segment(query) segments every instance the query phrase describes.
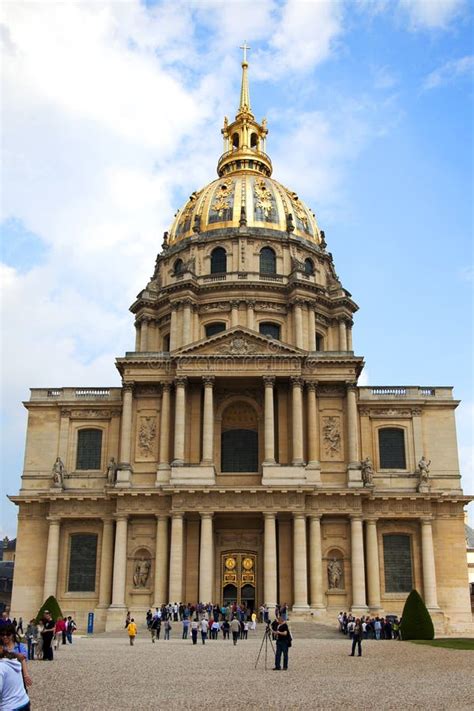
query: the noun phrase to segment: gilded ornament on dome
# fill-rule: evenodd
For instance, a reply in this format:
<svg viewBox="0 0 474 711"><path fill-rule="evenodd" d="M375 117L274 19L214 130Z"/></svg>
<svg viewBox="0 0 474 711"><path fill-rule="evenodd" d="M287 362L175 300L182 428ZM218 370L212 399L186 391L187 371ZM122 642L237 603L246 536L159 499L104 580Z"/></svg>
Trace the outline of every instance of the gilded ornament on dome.
<svg viewBox="0 0 474 711"><path fill-rule="evenodd" d="M235 558L231 557L228 557L225 562L225 565L226 569L231 570L233 570L236 566L236 562Z"/></svg>
<svg viewBox="0 0 474 711"><path fill-rule="evenodd" d="M263 213L266 219L268 219L274 208L274 201L272 193L269 189L264 179L256 179L254 185L254 193L256 200L256 208L259 208Z"/></svg>
<svg viewBox="0 0 474 711"><path fill-rule="evenodd" d="M242 564L245 570L249 571L250 570L253 568L254 563L252 559L253 558L247 557L243 560Z"/></svg>
<svg viewBox="0 0 474 711"><path fill-rule="evenodd" d="M233 202L232 197L233 199L234 184L232 180L223 181L216 190L211 207L211 211L216 214L221 218L223 217L224 213L232 207Z"/></svg>

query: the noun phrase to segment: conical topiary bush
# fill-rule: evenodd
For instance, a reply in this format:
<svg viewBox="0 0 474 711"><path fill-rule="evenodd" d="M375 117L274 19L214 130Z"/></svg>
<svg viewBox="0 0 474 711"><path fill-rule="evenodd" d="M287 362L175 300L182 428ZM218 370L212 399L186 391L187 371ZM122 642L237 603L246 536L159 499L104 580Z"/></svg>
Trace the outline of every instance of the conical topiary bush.
<svg viewBox="0 0 474 711"><path fill-rule="evenodd" d="M56 623L56 620L63 617L63 614L59 605L55 597L50 595L43 604L40 609L36 617L37 622L41 620L44 615L44 611L47 610L50 612L53 619Z"/></svg>
<svg viewBox="0 0 474 711"><path fill-rule="evenodd" d="M434 626L430 615L420 595L416 590L412 590L406 600L402 615L401 628L402 640L430 640L434 638Z"/></svg>

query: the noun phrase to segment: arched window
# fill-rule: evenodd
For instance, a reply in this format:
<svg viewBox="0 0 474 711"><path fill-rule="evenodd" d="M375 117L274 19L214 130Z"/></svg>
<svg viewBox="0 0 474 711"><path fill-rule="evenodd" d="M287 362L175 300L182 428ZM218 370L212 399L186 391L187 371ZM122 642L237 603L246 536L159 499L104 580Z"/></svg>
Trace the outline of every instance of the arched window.
<svg viewBox="0 0 474 711"><path fill-rule="evenodd" d="M316 351L323 351L324 349L324 337L320 334L316 333Z"/></svg>
<svg viewBox="0 0 474 711"><path fill-rule="evenodd" d="M237 150L239 147L239 135L238 133L234 133L232 136L232 146L234 150Z"/></svg>
<svg viewBox="0 0 474 711"><path fill-rule="evenodd" d="M177 259L175 263L174 264L174 274L177 275L182 274L184 271L184 264L182 260L183 259Z"/></svg>
<svg viewBox="0 0 474 711"><path fill-rule="evenodd" d="M406 469L406 464L405 443L404 430L400 428L383 428L379 430L379 447L380 469Z"/></svg>
<svg viewBox="0 0 474 711"><path fill-rule="evenodd" d="M251 142L250 144L251 148L256 149L258 146L258 136L256 133L252 133L251 136Z"/></svg>
<svg viewBox="0 0 474 711"><path fill-rule="evenodd" d="M215 322L217 323L211 323L206 325L205 328L206 337L210 337L219 333L226 330L226 326L225 323L219 322Z"/></svg>
<svg viewBox="0 0 474 711"><path fill-rule="evenodd" d="M170 350L170 334L166 334L163 338L162 347L163 352L169 352Z"/></svg>
<svg viewBox="0 0 474 711"><path fill-rule="evenodd" d="M76 470L99 470L101 466L102 434L102 430L98 429L80 429L78 433L77 447Z"/></svg>
<svg viewBox="0 0 474 711"><path fill-rule="evenodd" d="M263 322L259 324L259 332L263 335L269 336L276 339L280 340L280 325L275 323L269 322Z"/></svg>
<svg viewBox="0 0 474 711"><path fill-rule="evenodd" d="M221 247L217 247L212 251L211 256L211 274L221 273L225 273L227 269L226 258L226 253L225 249Z"/></svg>
<svg viewBox="0 0 474 711"><path fill-rule="evenodd" d="M413 588L411 545L410 536L405 534L384 534L383 539L384 573L385 583L385 592L390 593L399 593L410 592Z"/></svg>
<svg viewBox="0 0 474 711"><path fill-rule="evenodd" d="M71 535L70 540L68 586L68 592L95 592L97 551L97 542L98 538L97 534L82 533Z"/></svg>
<svg viewBox="0 0 474 711"><path fill-rule="evenodd" d="M276 257L275 253L273 249L269 247L264 247L260 252L260 274L276 274Z"/></svg>
<svg viewBox="0 0 474 711"><path fill-rule="evenodd" d="M314 273L314 265L313 261L309 258L306 258L304 262L304 273L307 275L313 275Z"/></svg>

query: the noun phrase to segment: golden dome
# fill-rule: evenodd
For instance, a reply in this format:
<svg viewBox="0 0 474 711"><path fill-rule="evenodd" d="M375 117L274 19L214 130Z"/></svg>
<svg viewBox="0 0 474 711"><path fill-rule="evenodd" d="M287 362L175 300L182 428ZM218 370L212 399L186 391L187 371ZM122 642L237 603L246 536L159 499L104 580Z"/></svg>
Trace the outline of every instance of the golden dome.
<svg viewBox="0 0 474 711"><path fill-rule="evenodd" d="M272 163L265 151L268 132L266 118L259 124L251 111L247 72L246 45L244 45L244 59L242 63L242 81L239 107L234 121L230 123L225 116L223 129L224 151L218 162L217 171L220 177L199 191L192 194L183 208L178 211L168 234L168 246L184 239L199 235L209 234L222 235L222 230L244 228L254 233L268 236L268 231L291 233L302 238L320 243L321 239L315 216L295 193L271 178Z"/></svg>
<svg viewBox="0 0 474 711"><path fill-rule="evenodd" d="M243 170L216 180L198 192L193 193L183 208L178 212L170 229L168 240L170 245L187 238L204 233L211 235L218 230L245 227L254 232L260 228L265 231L291 232L295 235L319 243L321 239L315 216L296 194L272 178L260 175L251 170Z"/></svg>

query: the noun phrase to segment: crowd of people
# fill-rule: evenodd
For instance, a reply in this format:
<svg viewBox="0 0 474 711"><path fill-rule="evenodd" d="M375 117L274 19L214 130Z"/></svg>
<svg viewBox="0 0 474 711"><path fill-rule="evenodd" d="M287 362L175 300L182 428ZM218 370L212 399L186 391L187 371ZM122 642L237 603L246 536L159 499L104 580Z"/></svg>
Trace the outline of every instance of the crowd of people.
<svg viewBox="0 0 474 711"><path fill-rule="evenodd" d="M361 639L384 640L392 640L390 639L401 640L401 635L400 630L401 620L396 616L377 617L364 616L357 618L350 614L341 611L338 616L339 630L353 640L354 629L359 622L360 626Z"/></svg>

